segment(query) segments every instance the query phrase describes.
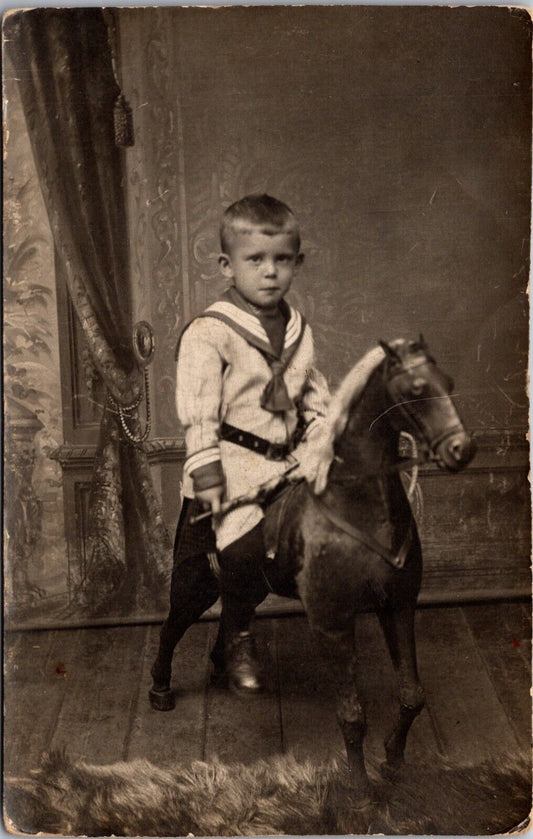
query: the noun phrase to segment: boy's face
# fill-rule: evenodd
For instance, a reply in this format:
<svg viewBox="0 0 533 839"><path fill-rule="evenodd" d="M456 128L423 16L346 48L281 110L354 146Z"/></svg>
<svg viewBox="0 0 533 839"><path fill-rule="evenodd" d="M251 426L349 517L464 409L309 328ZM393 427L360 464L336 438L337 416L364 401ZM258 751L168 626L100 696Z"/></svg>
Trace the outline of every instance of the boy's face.
<svg viewBox="0 0 533 839"><path fill-rule="evenodd" d="M223 274L234 282L235 287L244 298L257 307L266 309L273 308L281 301L290 288L294 276L303 260L303 254L299 253L294 232L277 232L270 235L261 232L259 227L251 226L246 229L235 231L229 253L219 256L219 263Z"/></svg>

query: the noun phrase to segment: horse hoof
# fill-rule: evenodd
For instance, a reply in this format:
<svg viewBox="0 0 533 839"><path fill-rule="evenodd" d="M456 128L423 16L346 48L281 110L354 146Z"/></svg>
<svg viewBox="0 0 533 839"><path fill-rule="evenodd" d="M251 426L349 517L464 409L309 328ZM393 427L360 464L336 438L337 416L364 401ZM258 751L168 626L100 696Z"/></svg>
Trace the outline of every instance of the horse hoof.
<svg viewBox="0 0 533 839"><path fill-rule="evenodd" d="M401 762L394 764L385 761L380 764L380 772L382 776L386 780L393 781L397 776L399 772L403 765L403 762Z"/></svg>
<svg viewBox="0 0 533 839"><path fill-rule="evenodd" d="M353 800L350 805L350 809L355 812L363 812L370 808L374 808L377 802L370 795L362 798Z"/></svg>
<svg viewBox="0 0 533 839"><path fill-rule="evenodd" d="M333 782L329 788L326 796L325 811L328 817L331 833L346 835L348 834L365 835L374 816L376 803L372 791L358 790L348 783L338 782Z"/></svg>
<svg viewBox="0 0 533 839"><path fill-rule="evenodd" d="M155 710L160 711L169 711L175 709L175 698L169 687L162 690L157 690L152 688L149 692L149 699L151 707Z"/></svg>

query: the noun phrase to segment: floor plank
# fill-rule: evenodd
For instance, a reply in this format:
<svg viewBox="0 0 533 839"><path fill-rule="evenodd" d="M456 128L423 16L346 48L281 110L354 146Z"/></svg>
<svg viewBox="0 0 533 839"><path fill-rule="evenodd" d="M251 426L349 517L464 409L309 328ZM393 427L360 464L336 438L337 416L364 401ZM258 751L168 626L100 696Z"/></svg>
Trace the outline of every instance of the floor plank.
<svg viewBox="0 0 533 839"><path fill-rule="evenodd" d="M358 681L360 685L360 694L366 710L367 730L365 741L365 753L379 763L385 758L384 741L390 732L399 709L398 690L396 679L386 644L376 615L369 613L358 616L355 633L358 668ZM414 722L408 737L405 755L406 762L415 761L440 751L442 747L437 738L429 711L426 707Z"/></svg>
<svg viewBox="0 0 533 839"><path fill-rule="evenodd" d="M341 734L336 719L336 692L331 668L323 655L319 654L317 640L311 633L306 617L293 617L277 620L278 658L283 746L284 751L292 751L297 757L324 760L343 754L344 747Z"/></svg>
<svg viewBox="0 0 533 839"><path fill-rule="evenodd" d="M345 752L335 717L336 693L332 668L321 652L304 616L257 619L255 630L269 664L270 692L254 701L245 701L207 682L211 668L208 656L218 623L202 621L191 628L175 652L173 686L178 697L174 712L154 712L149 705L150 668L157 650L160 625L7 633L5 640L5 684L4 766L7 774L21 774L36 766L43 749L65 747L69 756L99 763L144 756L158 765L187 764L200 757L249 762L285 750L320 761ZM530 747L530 607L518 602L474 606L419 609L416 621L420 676L426 690L429 705L413 725L406 751L407 762L439 750L464 763ZM383 740L397 706L395 678L376 616L363 615L356 630L361 694L367 706L368 732L365 749L370 760L383 758Z"/></svg>
<svg viewBox="0 0 533 839"><path fill-rule="evenodd" d="M531 740L531 696L527 685L531 683L531 615L524 615L522 603L497 603L469 607L463 611L496 692L514 731L522 751L529 753Z"/></svg>
<svg viewBox="0 0 533 839"><path fill-rule="evenodd" d="M517 749L517 741L472 638L461 608L453 607L437 609L421 610L418 616L418 654L421 679L424 685L429 709L446 752L451 758L464 762L478 761L490 756L497 757Z"/></svg>
<svg viewBox="0 0 533 839"><path fill-rule="evenodd" d="M77 658L81 635L79 630L60 630L56 631L37 631L6 634L4 654L4 709L4 771L9 775L19 774L38 765L41 753L49 747L64 698L70 688L70 674L73 663Z"/></svg>
<svg viewBox="0 0 533 839"><path fill-rule="evenodd" d="M134 710L128 746L128 759L143 757L161 766L176 763L187 765L203 756L205 717L205 695L208 666L207 662L209 623L203 622L192 625L176 648L173 661L173 676L171 686L176 696L176 706L173 711L163 712L152 710L148 700L148 693L151 683L150 670L158 650L160 625L150 626L143 654L143 662L138 699Z"/></svg>
<svg viewBox="0 0 533 839"><path fill-rule="evenodd" d="M264 666L268 688L264 693L254 697L245 699L235 695L226 689L210 684L208 690L205 744L205 760L211 760L214 756L227 763L239 762L252 763L257 760L280 752L281 746L280 721L276 657L276 645L274 621L261 619L255 621L254 632L257 643L258 653ZM218 624L214 623L211 626L211 644L214 644Z"/></svg>
<svg viewBox="0 0 533 839"><path fill-rule="evenodd" d="M69 689L62 706L51 742L51 748L66 748L71 757L103 764L124 759L124 745L128 734L132 705L136 701L142 661L139 652L142 648L146 626L127 626L101 629L83 630L83 643L79 644L77 660L71 662L69 674Z"/></svg>

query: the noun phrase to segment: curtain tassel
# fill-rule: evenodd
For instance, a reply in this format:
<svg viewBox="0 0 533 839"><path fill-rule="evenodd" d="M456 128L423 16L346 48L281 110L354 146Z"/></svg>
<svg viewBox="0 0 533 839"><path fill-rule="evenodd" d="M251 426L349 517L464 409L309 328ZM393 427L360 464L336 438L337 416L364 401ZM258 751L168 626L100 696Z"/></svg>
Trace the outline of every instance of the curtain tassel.
<svg viewBox="0 0 533 839"><path fill-rule="evenodd" d="M133 116L132 109L122 91L115 102L113 111L114 129L115 144L120 147L130 147L134 145L134 135Z"/></svg>
<svg viewBox="0 0 533 839"><path fill-rule="evenodd" d="M116 11L104 8L102 11L107 30L108 41L113 75L119 94L114 104L113 111L114 138L116 147L130 147L134 145L134 130L132 109L124 96L118 70L119 63L118 58L118 51L117 20Z"/></svg>

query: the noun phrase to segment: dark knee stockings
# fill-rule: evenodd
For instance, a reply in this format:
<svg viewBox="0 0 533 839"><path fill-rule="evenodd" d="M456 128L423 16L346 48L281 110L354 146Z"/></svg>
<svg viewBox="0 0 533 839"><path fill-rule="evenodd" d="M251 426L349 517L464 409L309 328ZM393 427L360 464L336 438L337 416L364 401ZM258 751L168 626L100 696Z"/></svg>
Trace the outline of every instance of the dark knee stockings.
<svg viewBox="0 0 533 839"><path fill-rule="evenodd" d="M227 638L236 633L247 630L256 608L264 599L268 593L268 587L264 574L265 554L262 522L218 553L221 571L220 587L223 609L224 632Z"/></svg>
<svg viewBox="0 0 533 839"><path fill-rule="evenodd" d="M199 619L203 612L215 603L219 594L218 582L211 569L206 555L188 557L174 567L172 575L169 613L160 633L160 643L158 655L152 671L155 681L164 685L170 681L171 665L174 648L188 628Z"/></svg>
<svg viewBox="0 0 533 839"><path fill-rule="evenodd" d="M219 553L221 574L218 582L212 571L206 555L189 556L174 566L172 576L169 614L161 630L159 652L152 670L153 680L159 684L168 684L170 680L172 658L175 647L188 628L199 619L203 612L215 603L220 593L223 605L221 620L222 636L229 640L234 634L247 630L253 617L256 606L260 604L269 592L263 572L265 553L261 523Z"/></svg>

